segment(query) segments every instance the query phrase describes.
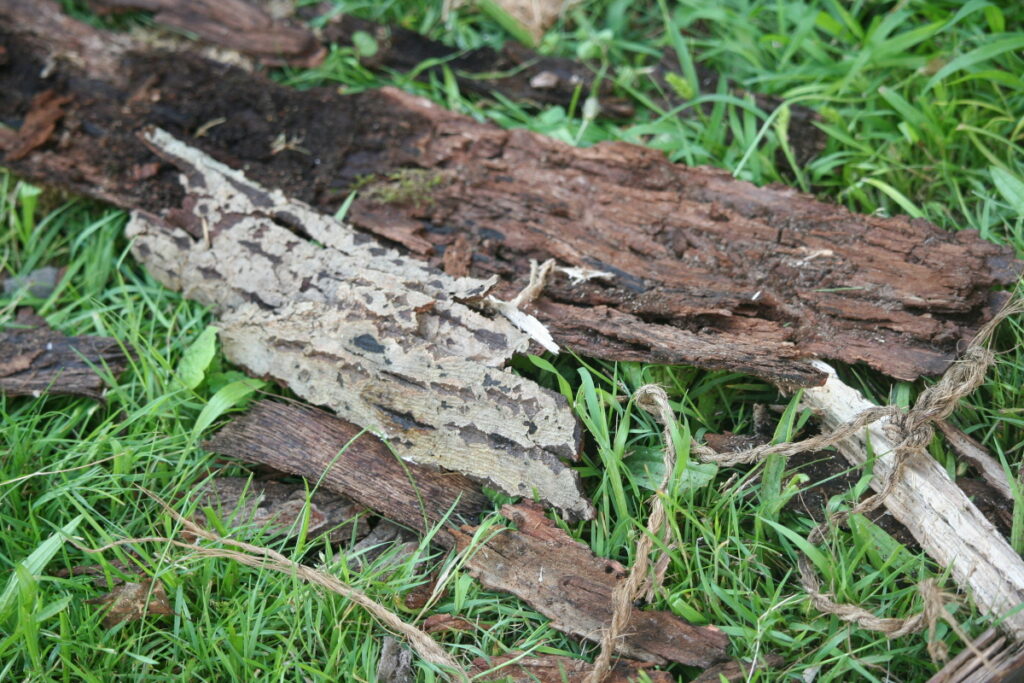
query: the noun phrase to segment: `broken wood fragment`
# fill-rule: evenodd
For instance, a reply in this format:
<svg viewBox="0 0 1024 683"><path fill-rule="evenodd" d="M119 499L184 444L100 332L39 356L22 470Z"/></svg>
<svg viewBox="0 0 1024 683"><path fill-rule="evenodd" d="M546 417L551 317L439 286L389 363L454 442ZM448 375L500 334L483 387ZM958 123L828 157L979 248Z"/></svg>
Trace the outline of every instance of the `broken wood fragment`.
<svg viewBox="0 0 1024 683"><path fill-rule="evenodd" d="M253 56L263 63L270 65L288 65L313 69L322 62L327 52L310 30L270 16L258 7L241 0L88 0L91 8L101 14L132 10L144 10L156 13L153 18L156 23L194 34L212 43Z"/></svg>
<svg viewBox="0 0 1024 683"><path fill-rule="evenodd" d="M193 143L259 181L333 212L357 185L361 189L348 215L357 227L399 242L441 267L447 248L470 253L469 275L504 278L496 294L507 299L527 283L530 259L555 258L564 267L613 272L612 278L575 282L558 271L532 309L562 347L601 358L687 364L752 373L783 385L816 385L825 377L804 361L812 356L866 364L902 380L939 372L1000 302L992 287L1012 282L1022 268L1009 251L986 242L969 230L949 234L919 220L862 216L787 189L754 187L717 170L671 165L659 152L617 142L580 150L523 130L503 131L391 89L344 96L325 90L293 91L256 76L185 53L163 54L135 49L124 38L70 21L45 1L1 0L0 21L11 27L8 65L0 68L0 84L8 95L0 104L0 116L23 117L34 94L47 89L74 96L57 128L63 140L59 154L44 147L8 164L19 173L125 206L160 212L180 205L181 190L168 166L145 182L135 181L133 171L154 158L132 135L146 124L161 125L182 136L204 134ZM415 201L389 190L402 168L432 180L429 202ZM277 139L298 140L310 154L292 149L273 153ZM55 80L30 77L50 60L57 64ZM466 257L455 254L448 262L459 273ZM74 66L61 57L70 50L78 57Z"/></svg>
<svg viewBox="0 0 1024 683"><path fill-rule="evenodd" d="M492 507L490 502L470 480L458 473L447 473L401 462L378 438L354 425L315 408L295 404L262 400L254 403L246 413L229 423L203 445L207 449L248 462L263 464L314 482L321 481L323 487L351 498L387 518L425 533L446 518L454 524L477 522L481 514ZM443 531L436 538L441 545L450 546L453 542Z"/></svg>
<svg viewBox="0 0 1024 683"><path fill-rule="evenodd" d="M247 477L217 477L202 484L196 493L196 523L205 527L208 523L205 510L210 509L233 536L245 538L257 535L293 537L298 535L305 525L305 532L310 538L329 531L329 540L334 543L361 538L369 533L364 507L339 494L320 490L309 492L304 484L294 484L271 480L267 481L252 480Z"/></svg>
<svg viewBox="0 0 1024 683"><path fill-rule="evenodd" d="M71 395L101 400L106 386L104 379L97 373L97 369L106 371L115 376L127 368L127 360L118 341L109 337L89 336L68 337L52 329L29 309L21 309L15 321L0 330L0 393L10 396Z"/></svg>
<svg viewBox="0 0 1024 683"><path fill-rule="evenodd" d="M342 417L384 436L404 460L461 472L513 496L536 496L572 519L589 519L594 511L580 490L578 474L560 459L576 459L579 428L565 398L501 367L514 353L526 350L529 340L504 319L486 317L458 301L482 297L492 284L466 278L458 280L387 248L303 204L267 190L157 128L144 134L147 142L159 155L182 170L186 191L184 206L162 218L143 212L134 213L125 231L133 240L133 253L160 282L216 309L224 355L256 376L273 378L315 404L326 405Z"/></svg>
<svg viewBox="0 0 1024 683"><path fill-rule="evenodd" d="M465 565L470 574L488 588L510 592L519 596L549 620L555 629L597 642L613 614L612 595L615 585L625 577L626 569L616 561L598 558L584 545L573 540L545 516L543 510L531 504L502 507L502 514L516 524L517 530L503 530L469 555ZM723 659L730 639L718 628L693 626L667 612L633 610L627 630L615 649L618 653L644 661L660 664L670 661L705 667ZM474 529L466 528L455 533L460 549L470 546Z"/></svg>
<svg viewBox="0 0 1024 683"><path fill-rule="evenodd" d="M247 413L221 429L205 447L246 461L260 463L322 483L321 487L344 494L398 523L426 531L443 522L433 540L445 548L468 544L477 530L477 517L491 505L466 477L402 464L376 437L319 409L263 400L254 404ZM626 570L614 561L597 558L583 545L572 540L533 507L506 507L506 513L520 529L506 529L467 559L466 567L491 588L512 593L551 619L553 627L596 640L611 614L610 596L615 583ZM729 639L714 627L695 627L667 612L635 611L622 652L647 662L679 661L700 666L723 659Z"/></svg>
<svg viewBox="0 0 1024 683"><path fill-rule="evenodd" d="M985 447L963 431L954 426L946 420L940 420L936 425L957 457L971 465L980 475L985 482L1008 501L1012 501L1013 497L1010 484L1007 475L999 461Z"/></svg>
<svg viewBox="0 0 1024 683"><path fill-rule="evenodd" d="M474 660L471 673L481 677L474 679L482 681L500 681L504 683L586 683L593 667L585 661L566 656L549 654L523 657L523 653L514 652L486 659L480 658ZM671 674L661 671L651 670L648 665L631 660L620 659L614 665L603 683L629 683L640 680L641 673L645 674L652 683L672 683L675 679ZM487 670L493 670L490 674L482 675Z"/></svg>
<svg viewBox="0 0 1024 683"><path fill-rule="evenodd" d="M36 94L33 98L30 107L18 132L16 138L12 139L6 156L7 161L16 161L22 159L30 152L46 143L56 128L57 123L64 114L64 108L71 100L71 95L57 95L53 90L47 90Z"/></svg>
<svg viewBox="0 0 1024 683"><path fill-rule="evenodd" d="M956 485L936 460L919 454L905 465L902 476L883 503L895 518L907 527L926 551L940 566L948 568L953 578L962 589L969 593L982 612L1002 621L999 628L1019 641L1024 639L1024 612L1018 608L1024 603L1024 561ZM830 374L824 387L807 389L803 395L803 405L818 414L826 430L850 422L854 416L873 406L854 389L841 382L828 365L816 362L820 369ZM854 436L840 443L838 449L854 465L864 465L869 451L878 454L874 461L871 485L877 490L888 480L893 469L892 454L895 445L885 431L886 418L865 428L866 436Z"/></svg>

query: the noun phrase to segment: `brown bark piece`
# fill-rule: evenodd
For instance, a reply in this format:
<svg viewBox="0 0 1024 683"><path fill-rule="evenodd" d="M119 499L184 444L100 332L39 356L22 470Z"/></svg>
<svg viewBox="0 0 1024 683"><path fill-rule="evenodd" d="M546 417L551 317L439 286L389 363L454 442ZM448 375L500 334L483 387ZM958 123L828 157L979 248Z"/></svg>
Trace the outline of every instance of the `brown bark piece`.
<svg viewBox="0 0 1024 683"><path fill-rule="evenodd" d="M544 516L543 510L531 505L503 506L502 514L517 524L518 530L503 530L470 555L466 562L467 570L486 587L516 594L551 621L553 628L597 642L612 618L612 594L616 583L625 577L625 570L619 563L595 557L586 546L573 540ZM617 647L618 653L641 660L660 664L669 661L705 667L723 659L729 640L723 632L713 627L696 627L664 611L642 611L634 609L626 633ZM474 529L464 528L456 537L460 548L467 548L471 541Z"/></svg>
<svg viewBox="0 0 1024 683"><path fill-rule="evenodd" d="M461 522L475 523L481 512L491 505L466 477L456 474L445 474L402 463L372 434L362 434L359 428L318 409L263 400L254 404L248 413L221 429L205 448L321 482L321 487L346 495L394 521L425 531L443 520L448 523L432 538L443 547L466 546L477 529L472 525L455 528ZM506 506L505 514L520 527L503 531L469 558L466 566L490 587L514 594L551 618L553 627L594 639L611 616L610 597L614 584L626 570L616 562L597 558L583 545L572 540L533 506ZM648 662L676 661L701 666L723 659L728 640L722 632L710 627L695 627L667 612L636 611L622 651Z"/></svg>
<svg viewBox="0 0 1024 683"><path fill-rule="evenodd" d="M750 680L752 675L759 667L745 661L730 660L716 665L707 669L690 683L720 683L724 680L730 683L743 683ZM761 667L779 667L785 662L780 656L772 654L765 657L761 660Z"/></svg>
<svg viewBox="0 0 1024 683"><path fill-rule="evenodd" d="M310 68L320 65L327 52L310 30L282 20L275 20L259 8L243 0L90 0L89 4L96 12L105 13L132 10L155 11L154 22L195 34L203 39L218 45L250 55L269 65L288 65Z"/></svg>
<svg viewBox="0 0 1024 683"><path fill-rule="evenodd" d="M558 274L535 306L559 344L596 357L688 364L753 373L784 385L815 385L825 377L802 361L813 356L864 363L904 380L943 371L958 345L993 314L992 287L1012 282L1022 270L1009 251L983 241L972 230L949 234L917 219L859 216L787 189L753 187L720 171L671 165L659 152L617 142L580 150L523 130L504 131L443 110L413 96L388 89L344 97L328 90L298 92L275 86L260 77L184 54L131 53L120 36L104 45L105 34L66 19L45 2L0 0L0 20L17 32L8 38L10 64L0 69L0 84L10 96L0 103L2 116L22 116L35 92L50 89L76 96L60 124L70 133L60 154L41 149L10 165L22 175L51 182L124 206L159 210L178 205L181 192L167 168L142 184L132 179L130 170L153 159L131 134L151 122L182 136L204 131L195 144L266 184L332 212L357 184L363 187L348 216L357 226L403 242L413 250L435 249L434 265L461 234L471 250L470 275L501 275L505 296L525 285L531 259L555 258L563 265L613 272L614 278L575 284ZM410 168L435 182L426 202L393 193L395 173ZM93 52L79 52L81 67L61 66L57 85L36 75L46 61L76 45L93 45ZM299 140L309 154L293 150L272 153L276 139ZM92 81L86 98L76 68L105 84L100 99Z"/></svg>
<svg viewBox="0 0 1024 683"><path fill-rule="evenodd" d="M117 340L108 337L88 336L67 337L47 326L44 321L23 308L14 324L0 331L0 391L8 396L71 395L101 400L106 384L93 368L104 368L115 376L126 368L127 361Z"/></svg>
<svg viewBox="0 0 1024 683"><path fill-rule="evenodd" d="M493 673L474 679L482 681L501 681L505 683L584 683L589 680L593 666L587 662L565 656L548 654L537 656L523 657L521 653L509 653L486 660L481 657L473 661L472 675L481 676L485 670L496 669ZM640 680L641 673L645 674L652 683L671 683L675 680L669 673L650 669L642 663L630 660L618 660L613 666L602 683L629 683Z"/></svg>
<svg viewBox="0 0 1024 683"><path fill-rule="evenodd" d="M577 457L578 425L564 397L501 368L514 352L526 350L528 339L503 318L487 318L457 301L485 294L490 285L481 281L451 278L417 260L404 257L303 204L267 190L158 129L145 134L155 151L182 170L188 201L173 219L191 228L194 235L150 214L135 212L126 230L133 241L133 252L160 282L218 310L224 355L254 375L274 378L313 403L328 406L342 417L385 436L403 460L462 472L512 495L535 495L573 519L588 519L594 512L580 491L578 474L559 459Z"/></svg>
<svg viewBox="0 0 1024 683"><path fill-rule="evenodd" d="M196 523L205 527L207 523L205 509L210 508L234 536L251 536L261 531L266 536L279 536L292 537L298 535L307 516L306 531L310 537L329 531L331 542L336 543L366 536L369 531L364 507L338 494L315 489L310 496L305 485L273 481L253 481L246 477L219 477L206 481L196 493L197 501Z"/></svg>
<svg viewBox="0 0 1024 683"><path fill-rule="evenodd" d="M19 129L16 137L9 141L11 145L5 144L7 154L4 160L15 161L23 158L30 152L46 143L56 128L57 123L64 114L63 106L70 102L72 96L66 95L58 95L50 90L37 93L33 98L28 112L25 116L24 121Z"/></svg>
<svg viewBox="0 0 1024 683"><path fill-rule="evenodd" d="M140 578L140 582L127 582L119 584L109 593L94 599L86 600L85 604L96 604L110 606L102 622L104 628L109 629L123 622L139 620L149 615L165 615L169 616L174 614L162 582L148 578Z"/></svg>
<svg viewBox="0 0 1024 683"><path fill-rule="evenodd" d="M483 511L491 508L490 502L471 481L462 475L437 471L401 462L378 438L351 424L315 408L263 400L257 402L242 416L229 423L203 446L210 450L250 462L264 464L289 474L298 475L354 500L390 519L425 533L449 515L453 523L467 522L475 523ZM436 538L445 546L451 546L450 537L442 533Z"/></svg>

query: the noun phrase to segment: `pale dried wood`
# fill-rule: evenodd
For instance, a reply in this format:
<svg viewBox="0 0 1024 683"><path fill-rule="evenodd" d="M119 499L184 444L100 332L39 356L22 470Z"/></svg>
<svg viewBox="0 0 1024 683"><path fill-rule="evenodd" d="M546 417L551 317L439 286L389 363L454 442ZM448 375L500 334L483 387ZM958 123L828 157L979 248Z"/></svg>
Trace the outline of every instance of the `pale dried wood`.
<svg viewBox="0 0 1024 683"><path fill-rule="evenodd" d="M127 227L135 256L165 285L217 309L225 357L257 376L273 377L315 404L328 406L342 417L383 436L404 460L461 472L512 495L535 496L574 520L592 517L592 507L580 492L578 474L559 459L577 457L578 426L564 398L500 367L516 352L527 350L528 338L503 319L486 317L458 301L483 296L492 284L467 278L454 279L418 260L407 258L304 204L266 189L157 128L144 135L153 150L182 170L186 193L185 207L163 218L136 211Z"/></svg>
<svg viewBox="0 0 1024 683"><path fill-rule="evenodd" d="M934 459L919 455L909 461L897 486L884 502L895 518L906 526L930 556L942 567L948 567L956 583L970 594L982 612L1002 620L1002 629L1018 640L1024 637L1024 611L1016 609L1024 602L1024 561L956 485ZM828 364L815 360L814 365L829 376L823 386L804 390L803 404L818 414L826 430L849 422L859 413L874 406L857 391L842 382ZM866 435L849 438L837 447L852 464L861 465L867 460L868 445L877 456L874 461L872 487L878 490L889 477L893 468L891 453L894 445L883 429L888 420L884 419L865 428Z"/></svg>
<svg viewBox="0 0 1024 683"><path fill-rule="evenodd" d="M946 439L949 445L959 458L973 466L987 483L1008 501L1013 500L1012 493L1008 477L1001 464L985 447L962 430L954 426L944 419L935 423Z"/></svg>

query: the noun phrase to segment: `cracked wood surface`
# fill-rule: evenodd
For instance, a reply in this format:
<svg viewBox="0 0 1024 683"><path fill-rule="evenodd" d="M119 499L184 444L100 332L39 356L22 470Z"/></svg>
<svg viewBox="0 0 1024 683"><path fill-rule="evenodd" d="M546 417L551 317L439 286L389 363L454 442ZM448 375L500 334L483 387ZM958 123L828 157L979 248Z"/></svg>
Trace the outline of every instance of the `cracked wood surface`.
<svg viewBox="0 0 1024 683"><path fill-rule="evenodd" d="M474 526L480 514L492 505L467 478L455 473L441 473L413 465L403 466L376 437L341 419L315 408L263 400L253 405L249 412L223 428L204 446L214 451L298 475L354 500L399 523L424 531L441 524L432 541L446 548L465 548L480 528ZM535 505L506 506L504 513L519 528L505 529L468 556L465 567L490 588L514 594L551 619L554 628L596 641L612 614L610 598L615 583L623 579L625 569L616 562L596 557L586 546L573 540L550 521ZM705 667L724 659L729 640L719 629L692 625L668 612L636 610L628 632L622 639L618 652L652 664L673 661Z"/></svg>
<svg viewBox="0 0 1024 683"><path fill-rule="evenodd" d="M327 90L293 91L254 75L186 53L158 53L66 18L47 1L0 0L0 22L10 58L0 73L6 94L0 114L15 121L29 110L33 96L44 89L71 97L50 141L18 160L3 161L19 173L125 206L157 211L178 205L182 193L168 164L160 164L133 136L145 124L161 125L263 184L332 212L357 185L362 188L348 216L357 227L401 244L430 263L477 277L502 276L499 294L506 298L525 283L531 259L557 258L561 265L612 272L613 278L576 284L558 273L533 309L563 347L601 358L687 364L752 373L786 386L821 384L825 376L806 362L814 357L864 363L903 380L940 372L999 302L993 288L1013 281L1022 268L1009 251L986 242L971 231L948 233L917 219L860 216L788 189L754 187L718 170L671 165L659 152L618 142L580 150L524 130L505 131L447 111L392 88L346 96ZM54 64L46 78L39 76L46 63Z"/></svg>
<svg viewBox="0 0 1024 683"><path fill-rule="evenodd" d="M342 417L383 436L404 460L459 471L511 495L536 496L572 519L590 519L593 509L580 492L578 474L560 460L577 458L578 426L564 397L500 367L517 351L525 351L529 340L503 318L488 318L458 301L483 295L491 285L477 280L452 278L420 261L403 256L302 203L267 190L157 128L144 136L155 152L181 169L186 191L184 206L163 218L144 212L134 212L125 232L133 239L133 253L161 283L217 310L224 355L254 375L274 378L314 404L328 406Z"/></svg>

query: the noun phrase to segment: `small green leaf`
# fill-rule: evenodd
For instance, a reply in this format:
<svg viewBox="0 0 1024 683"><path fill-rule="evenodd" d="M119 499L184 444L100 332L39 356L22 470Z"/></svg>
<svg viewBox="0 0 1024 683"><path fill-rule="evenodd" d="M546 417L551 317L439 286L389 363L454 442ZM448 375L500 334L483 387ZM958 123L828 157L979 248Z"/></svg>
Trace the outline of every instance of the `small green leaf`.
<svg viewBox="0 0 1024 683"><path fill-rule="evenodd" d="M180 381L189 389L194 389L200 385L205 377L206 372L216 352L217 328L209 325L192 343L185 351L178 365L177 374Z"/></svg>
<svg viewBox="0 0 1024 683"><path fill-rule="evenodd" d="M378 51L378 45L376 40L368 33L364 31L355 31L352 36L352 40L353 46L357 54L360 58L371 57L375 55Z"/></svg>
<svg viewBox="0 0 1024 683"><path fill-rule="evenodd" d="M680 75L669 71L665 76L666 81L679 97L685 100L689 100L693 98L695 94L695 90L693 86L687 79Z"/></svg>
<svg viewBox="0 0 1024 683"><path fill-rule="evenodd" d="M262 380L247 378L231 383L217 391L200 413L192 429L192 438L196 439L219 417L229 410L240 407L245 404L245 399L255 391L264 387L267 383Z"/></svg>
<svg viewBox="0 0 1024 683"><path fill-rule="evenodd" d="M1024 183L1018 178L1003 169L996 166L991 166L989 171L993 181L998 191L1007 202L1020 216L1024 216Z"/></svg>

